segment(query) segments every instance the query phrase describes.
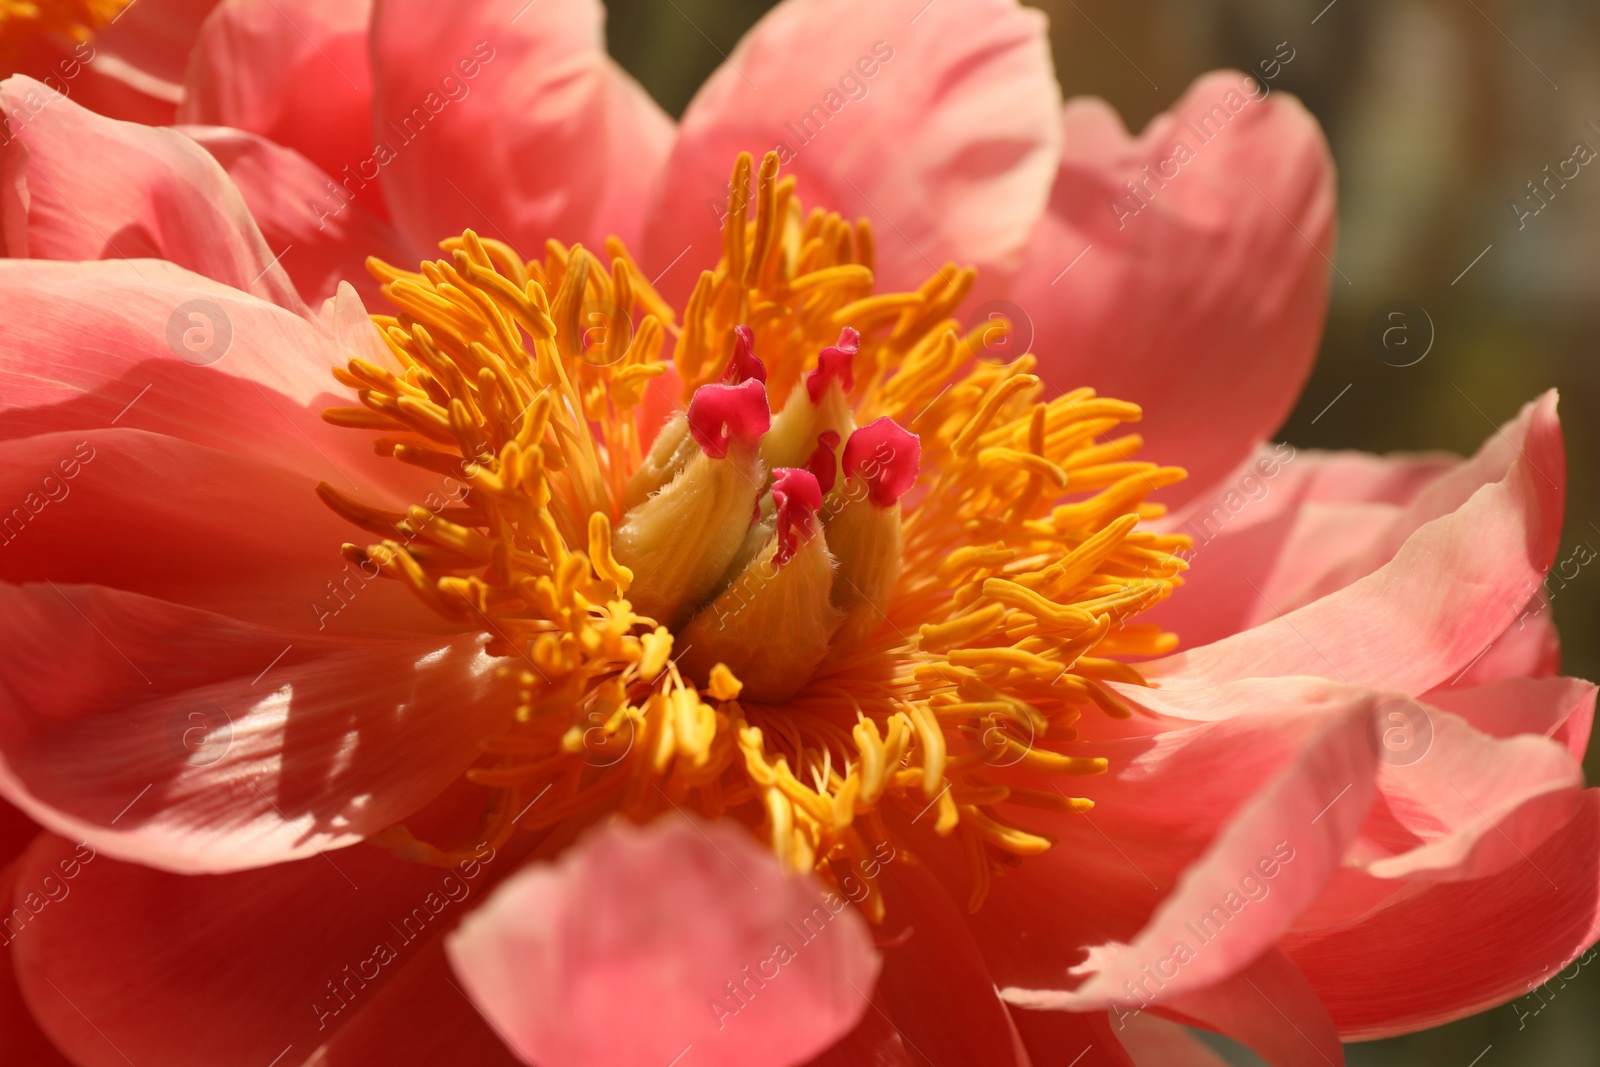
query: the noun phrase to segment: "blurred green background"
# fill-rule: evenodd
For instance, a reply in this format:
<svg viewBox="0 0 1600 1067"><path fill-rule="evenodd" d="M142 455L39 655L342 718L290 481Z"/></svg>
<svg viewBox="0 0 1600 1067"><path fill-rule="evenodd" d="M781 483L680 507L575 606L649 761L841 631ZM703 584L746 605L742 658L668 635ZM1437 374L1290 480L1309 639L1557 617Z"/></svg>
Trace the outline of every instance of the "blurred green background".
<svg viewBox="0 0 1600 1067"><path fill-rule="evenodd" d="M1520 221L1509 205L1542 170L1569 158L1578 140L1600 151L1600 3L1595 0L1167 0L1040 0L1031 4L1049 13L1057 73L1066 95L1098 95L1113 103L1133 131L1177 99L1196 75L1221 66L1248 70L1286 41L1296 55L1273 86L1299 95L1326 129L1339 170L1338 275L1318 367L1281 436L1297 445L1382 451L1444 448L1468 455L1523 403L1550 386L1559 387L1568 447L1569 511L1559 559L1583 541L1600 550L1600 431L1593 414L1600 391L1594 339L1600 329L1600 168L1585 168L1537 216ZM1600 1062L1600 977L1585 967L1569 985L1556 982L1516 1002L1423 1034L1349 1047L1352 1067L1504 1067L1593 1067ZM674 116L769 3L759 0L610 0L610 50ZM1585 568L1550 604L1563 636L1565 672L1600 678L1600 575ZM1370 323L1395 299L1422 306L1437 335L1427 359L1407 368L1388 365L1370 338ZM1247 1051L1228 1048L1234 1063L1258 1063ZM1596 782L1600 762L1591 751L1588 777Z"/></svg>

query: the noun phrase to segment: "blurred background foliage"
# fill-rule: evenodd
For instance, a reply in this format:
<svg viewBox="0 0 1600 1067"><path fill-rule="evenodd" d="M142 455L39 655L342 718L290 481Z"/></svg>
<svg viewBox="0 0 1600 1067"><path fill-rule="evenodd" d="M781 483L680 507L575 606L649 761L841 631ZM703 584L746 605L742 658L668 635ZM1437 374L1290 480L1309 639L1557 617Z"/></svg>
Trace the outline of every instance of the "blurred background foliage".
<svg viewBox="0 0 1600 1067"><path fill-rule="evenodd" d="M1316 370L1280 437L1301 446L1379 451L1442 449L1468 454L1525 402L1552 385L1561 389L1569 468L1569 510L1559 559L1584 542L1600 550L1600 431L1593 414L1600 391L1594 339L1600 326L1600 169L1584 168L1537 216L1520 219L1510 205L1582 143L1600 151L1600 4L1592 0L1176 0L1029 0L1049 14L1056 67L1065 95L1097 95L1111 102L1133 131L1177 100L1194 77L1219 66L1251 70L1286 42L1296 56L1273 84L1300 97L1326 129L1339 170L1339 236L1329 318ZM1600 1062L1600 969L1584 968L1512 1003L1433 1031L1349 1048L1352 1067L1592 1066ZM761 0L609 0L611 53L674 115L770 4ZM1587 569L1552 598L1569 674L1600 678L1600 569ZM1372 324L1395 299L1421 305L1437 332L1432 351L1413 367L1394 367L1372 340ZM1223 1053L1240 1065L1260 1061L1229 1046ZM1591 749L1589 777L1596 782L1600 763Z"/></svg>

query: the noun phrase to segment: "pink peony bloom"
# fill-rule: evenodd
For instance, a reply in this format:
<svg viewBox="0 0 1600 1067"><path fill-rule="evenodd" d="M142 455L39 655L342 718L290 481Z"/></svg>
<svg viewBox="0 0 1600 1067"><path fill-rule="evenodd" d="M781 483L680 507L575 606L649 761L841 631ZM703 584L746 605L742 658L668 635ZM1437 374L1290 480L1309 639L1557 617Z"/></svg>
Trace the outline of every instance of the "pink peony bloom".
<svg viewBox="0 0 1600 1067"><path fill-rule="evenodd" d="M1 922L0 1051L24 1063L1149 1064L1206 1062L1176 1021L1233 1035L1277 1065L1342 1063L1341 1041L1423 1028L1507 1000L1596 940L1600 804L1581 778L1595 689L1557 676L1555 636L1535 594L1557 554L1566 474L1553 394L1532 403L1470 459L1308 453L1262 443L1293 404L1321 326L1333 211L1330 163L1317 126L1290 98L1249 99L1238 75L1210 75L1136 140L1100 103L1059 105L1039 17L1010 3L853 5L788 0L754 29L674 128L604 56L593 4L317 5L225 3L201 32L182 113L189 135L101 118L21 77L7 81L0 369L0 599L0 884L14 908ZM321 200L340 159L438 94L440 119L347 199ZM1004 297L1031 319L1035 357L1000 364L1016 334L952 318L975 282L946 260L980 266L973 303ZM789 190L767 165L721 219L734 154L788 149ZM690 412L657 433L665 336ZM1172 146L1216 104L1227 120L1179 166ZM804 219L795 196L871 223ZM644 272L605 233L645 242ZM628 310L591 332L588 303ZM816 136L775 144L809 114ZM558 366L574 386L542 402Z"/></svg>

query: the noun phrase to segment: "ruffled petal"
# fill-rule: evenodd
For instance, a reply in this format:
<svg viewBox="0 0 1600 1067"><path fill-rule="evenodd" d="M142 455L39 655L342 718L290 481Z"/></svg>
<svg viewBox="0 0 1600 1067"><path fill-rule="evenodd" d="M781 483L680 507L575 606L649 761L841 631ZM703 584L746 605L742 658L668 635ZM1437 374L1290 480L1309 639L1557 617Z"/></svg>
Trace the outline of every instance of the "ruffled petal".
<svg viewBox="0 0 1600 1067"><path fill-rule="evenodd" d="M1521 446L1500 479L1482 485L1455 511L1427 522L1410 535L1393 559L1372 573L1297 610L1220 641L1143 666L1142 673L1168 688L1202 688L1230 678L1305 674L1416 694L1446 683L1470 666L1516 619L1554 560L1564 511L1565 459L1553 391L1530 406Z"/></svg>
<svg viewBox="0 0 1600 1067"><path fill-rule="evenodd" d="M0 193L7 256L48 260L163 259L302 315L310 314L256 226L242 197L215 160L188 138L173 131L105 118L55 94L39 83L19 75L0 84L0 107L9 115L30 115L3 149L4 186Z"/></svg>
<svg viewBox="0 0 1600 1067"><path fill-rule="evenodd" d="M368 57L368 32L373 0L226 0L206 19L188 63L186 95L176 117L179 123L231 127L256 134L298 152L330 176L371 154L373 146L372 79ZM369 210L383 211L382 196L374 186L370 194L357 196Z"/></svg>
<svg viewBox="0 0 1600 1067"><path fill-rule="evenodd" d="M1137 138L1128 137L1115 113L1099 100L1074 100L1067 105L1066 138L1048 210L1031 238L1026 264L1012 291L1046 381L1060 391L1085 386L1143 405L1146 456L1187 467L1192 479L1168 494L1177 502L1218 480L1279 426L1291 409L1315 359L1327 304L1335 204L1334 171L1328 147L1316 121L1297 101L1281 92L1251 100L1243 74L1219 71L1200 78L1172 110L1154 119ZM1139 187L1137 201L1125 183Z"/></svg>
<svg viewBox="0 0 1600 1067"><path fill-rule="evenodd" d="M44 826L117 857L183 872L227 871L281 862L348 845L400 821L441 792L481 755L480 741L508 727L514 701L477 635L384 640L311 636L265 628L135 595L93 587L48 584L0 587L0 792Z"/></svg>
<svg viewBox="0 0 1600 1067"><path fill-rule="evenodd" d="M558 864L528 867L500 887L446 942L451 963L471 999L524 1061L550 1067L670 1062L692 1047L697 1064L800 1064L850 1030L864 1011L879 965L866 924L840 897L838 912L822 902L814 879L785 877L773 856L739 826L669 817L642 829L619 824L598 832L566 853ZM627 1025L616 1025L617 1004L629 1005Z"/></svg>
<svg viewBox="0 0 1600 1067"><path fill-rule="evenodd" d="M326 406L352 404L354 396L338 394L330 370L344 359L326 327L161 261L67 263L0 260L0 440L49 433L100 431L110 426L148 431L302 473L311 488L320 480L384 506L418 503L444 480L423 478L373 453L370 434L332 427L320 417ZM306 507L320 506L308 495Z"/></svg>
<svg viewBox="0 0 1600 1067"><path fill-rule="evenodd" d="M637 198L661 164L671 135L671 122L605 54L602 6L595 0L529 5L523 0L481 0L445 5L428 0L383 0L377 6L372 32L378 145L372 168L381 167L386 198L396 226L417 249L470 227L536 257L550 238L601 248L608 231L636 239ZM625 209L612 217L620 200Z"/></svg>
<svg viewBox="0 0 1600 1067"><path fill-rule="evenodd" d="M1013 272L1049 194L1060 151L1060 103L1042 15L1008 0L929 5L922 0L890 0L865 6L848 0L785 0L762 18L694 97L685 113L648 232L647 249L656 271L685 254L661 285L673 298L684 296L701 269L715 266L729 175L737 153L775 150L805 203L871 219L876 238L876 271L879 291L914 288L948 261Z"/></svg>
<svg viewBox="0 0 1600 1067"><path fill-rule="evenodd" d="M130 864L47 834L32 848L21 867L21 885L76 862L67 899L44 907L10 949L24 997L43 1028L79 1067L127 1067L127 1063L190 1067L238 1063L303 1063L418 964L426 947L476 904L511 856L481 848L467 864L445 870L400 860L368 845L260 870L205 877L178 875ZM282 995L263 996L265 980Z"/></svg>
<svg viewBox="0 0 1600 1067"><path fill-rule="evenodd" d="M251 133L218 127L182 127L182 131L205 147L225 169L243 197L270 247L283 249L280 262L307 303L315 307L334 295L341 280L348 281L374 308L384 306L379 284L364 267L369 255L409 269L414 258L390 226L310 160L296 152Z"/></svg>
<svg viewBox="0 0 1600 1067"><path fill-rule="evenodd" d="M1524 859L1487 878L1436 885L1380 910L1360 923L1285 937L1285 951L1313 985L1346 1040L1374 1039L1438 1025L1508 1001L1567 968L1600 936L1600 790L1589 789L1577 816Z"/></svg>

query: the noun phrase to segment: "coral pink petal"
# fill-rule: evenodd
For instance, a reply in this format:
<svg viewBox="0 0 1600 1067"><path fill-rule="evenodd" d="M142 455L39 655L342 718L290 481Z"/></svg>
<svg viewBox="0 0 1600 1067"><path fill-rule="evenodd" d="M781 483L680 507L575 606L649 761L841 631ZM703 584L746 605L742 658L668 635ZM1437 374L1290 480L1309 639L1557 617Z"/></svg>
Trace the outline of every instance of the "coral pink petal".
<svg viewBox="0 0 1600 1067"><path fill-rule="evenodd" d="M42 909L9 949L23 995L42 1027L79 1067L127 1067L128 1062L188 1067L238 1063L268 1064L293 1046L284 1062L304 1063L417 962L428 944L477 904L500 865L513 861L487 850L473 867L444 869L407 861L367 845L260 870L205 877L177 875L123 862L48 834L31 848L19 871L19 886L39 882L65 860L87 855L67 884L71 895ZM262 978L269 975L283 996L261 998Z"/></svg>
<svg viewBox="0 0 1600 1067"><path fill-rule="evenodd" d="M1011 1005L1009 1010L1034 1067L1060 1063L1074 1067L1219 1067L1202 1058L1182 1058L1204 1048L1176 1026L1150 1016L1131 1016L1114 1021L1104 1012L1081 1013L1052 1011L1033 1011ZM1165 1031L1147 1036L1135 1030L1154 1031L1157 1026ZM1075 1063L1071 1060L1074 1055L1082 1057Z"/></svg>
<svg viewBox="0 0 1600 1067"><path fill-rule="evenodd" d="M440 793L480 755L480 742L508 725L514 694L504 688L477 635L383 640L297 635L102 587L51 584L0 587L0 648L0 792L43 825L121 858L183 872L226 871L280 862L347 845L388 827Z"/></svg>
<svg viewBox="0 0 1600 1067"><path fill-rule="evenodd" d="M1347 559L1355 547L1381 536L1406 504L1462 460L1443 454L1377 456L1363 453L1298 450L1287 444L1267 445L1156 525L1164 531L1183 533L1194 539L1183 593L1160 604L1148 617L1180 634L1186 647L1198 647L1248 628L1273 616L1263 597L1280 604L1289 592Z"/></svg>
<svg viewBox="0 0 1600 1067"><path fill-rule="evenodd" d="M1224 1034L1250 1047L1275 1067L1341 1067L1345 1063L1339 1032L1318 997L1318 991L1283 953L1273 948L1250 965L1219 984L1182 995L1155 1009L1172 1018Z"/></svg>
<svg viewBox="0 0 1600 1067"><path fill-rule="evenodd" d="M442 942L436 939L418 950L415 958L369 1000L359 1005L328 1043L318 1050L315 1067L365 1067L380 1063L388 1067L437 1067L449 1064L469 1064L473 1067L517 1067L524 1062L516 1057L465 995L450 967Z"/></svg>
<svg viewBox="0 0 1600 1067"><path fill-rule="evenodd" d="M1587 749L1592 726L1596 696L1594 684L1580 679L1551 677L1509 677L1470 687L1432 691L1421 698L1423 702L1458 716L1474 728L1496 738L1528 734L1549 738L1563 745L1575 760L1581 761Z"/></svg>
<svg viewBox="0 0 1600 1067"><path fill-rule="evenodd" d="M1492 1007L1524 993L1565 967L1551 961L1572 961L1600 935L1600 790L1590 789L1576 817L1525 858L1489 878L1437 885L1384 908L1365 921L1332 929L1289 935L1284 950L1313 984L1343 1036L1351 1040L1365 1040L1430 1027Z"/></svg>
<svg viewBox="0 0 1600 1067"><path fill-rule="evenodd" d="M242 197L213 158L188 138L174 131L103 118L66 99L55 99L39 109L0 154L5 177L0 206L7 255L17 258L77 260L158 258L166 260L300 314L309 313L256 226ZM31 107L49 90L20 75L0 83L0 107L8 114Z"/></svg>
<svg viewBox="0 0 1600 1067"><path fill-rule="evenodd" d="M374 455L369 435L331 426L320 417L324 407L356 402L330 375L350 345L329 335L329 328L161 261L65 263L0 260L0 321L5 322L6 344L0 355L0 440L45 433L99 431L111 426L161 434L302 473L312 486L323 479L367 500L387 505L415 503L443 481L435 476L420 479L391 460Z"/></svg>
<svg viewBox="0 0 1600 1067"><path fill-rule="evenodd" d="M372 79L368 57L368 30L373 0L225 0L205 21L187 67L187 94L176 115L180 123L231 127L256 134L297 151L329 175L341 175L346 167L354 169L373 152ZM369 210L384 211L379 187L360 182L368 188L356 195Z"/></svg>
<svg viewBox="0 0 1600 1067"><path fill-rule="evenodd" d="M530 866L507 881L446 942L450 960L469 996L522 1059L542 1067L668 1063L692 1044L695 1062L708 1065L801 1064L848 1032L862 1014L880 965L866 923L840 898L837 914L824 904L815 879L786 877L769 851L735 823L692 823L685 817L669 816L643 829L621 823L596 832L553 865ZM617 1005L628 1005L627 1025L617 1025Z"/></svg>
<svg viewBox="0 0 1600 1067"><path fill-rule="evenodd" d="M740 150L760 155L774 148L805 203L872 220L876 242L876 269L880 290L913 289L947 260L1013 271L1050 192L1060 149L1060 102L1042 15L1008 0L927 5L923 0L889 0L864 6L849 0L786 0L762 18L698 92L685 113L648 231L647 250L657 271L685 254L661 286L674 300L686 295L700 269L715 266L721 241L718 231L733 160Z"/></svg>
<svg viewBox="0 0 1600 1067"><path fill-rule="evenodd" d="M139 0L125 8L113 23L97 33L79 54L92 57L86 67L63 66L60 62L36 75L53 87L65 87L73 99L88 109L109 117L152 125L171 124L183 95L185 66L201 25L218 0Z"/></svg>
<svg viewBox="0 0 1600 1067"><path fill-rule="evenodd" d="M23 1000L16 981L12 953L8 951L0 957L0 1062L31 1067L73 1067L43 1033ZM0 935L0 943L8 949L14 937L24 931L18 931L12 909L17 898L26 899L29 892L33 892L35 903L47 900L51 894L63 899L63 883L57 870L49 872L52 881L47 885L42 881L18 894L15 887L16 866L6 866L11 856L0 859L0 905L12 922L12 929ZM31 916L24 903L24 914Z"/></svg>
<svg viewBox="0 0 1600 1067"><path fill-rule="evenodd" d="M609 231L635 241L641 195L665 157L672 123L605 54L602 7L597 0L527 5L525 0L473 0L444 6L431 0L382 0L375 13L372 32L376 132L392 156L382 163L382 181L393 218L401 233L419 248L469 227L537 257L549 237L598 249Z"/></svg>
<svg viewBox="0 0 1600 1067"><path fill-rule="evenodd" d="M142 430L110 428L0 440L0 500L15 502L0 518L0 581L104 585L283 629L315 634L415 633L441 630L444 621L401 583L381 579L369 564L367 573L338 556L338 545L361 533L315 498L313 480L256 458L241 457Z"/></svg>
<svg viewBox="0 0 1600 1067"><path fill-rule="evenodd" d="M1416 529L1391 561L1365 577L1298 610L1218 642L1145 665L1143 673L1167 687L1204 687L1229 678L1307 674L1416 694L1446 683L1461 672L1513 623L1554 559L1562 522L1565 462L1554 392L1535 404L1519 454L1499 480L1479 487L1461 507Z"/></svg>
<svg viewBox="0 0 1600 1067"><path fill-rule="evenodd" d="M885 1042L881 1022L890 1023L895 1045L910 1050L913 1063L967 1063L998 1067L1024 1067L1028 1061L1007 1007L998 997L984 958L965 921L965 908L951 899L941 879L927 866L914 866L905 855L889 854L891 858L877 868L889 915L880 934L891 941L882 948L883 966L876 991L860 990L871 994L873 1007L849 1038L816 1062L836 1067L872 1062L868 1051ZM847 892L865 892L862 880L853 873L843 885Z"/></svg>
<svg viewBox="0 0 1600 1067"><path fill-rule="evenodd" d="M1109 953L1103 966L1074 991L1007 989L1006 998L1022 1006L1076 1010L1102 1009L1145 999L1159 1002L1214 985L1241 970L1268 950L1326 885L1358 831L1373 796L1376 754L1370 741L1374 696L1352 693L1322 715L1324 722L1305 742L1290 763L1266 783L1233 816L1129 945ZM1281 691L1302 688L1298 683L1287 683Z"/></svg>
<svg viewBox="0 0 1600 1067"><path fill-rule="evenodd" d="M1011 298L1031 322L1040 375L1059 391L1084 386L1143 405L1147 456L1187 467L1192 479L1167 496L1180 502L1213 484L1283 422L1307 378L1320 340L1331 268L1335 191L1332 161L1317 121L1294 99L1280 93L1249 101L1240 88L1245 75L1219 71L1200 78L1171 111L1155 118L1136 140L1122 131L1116 115L1099 100L1074 100L1067 105L1066 139L1048 210L1036 230ZM1145 164L1167 175L1151 179L1147 205L1136 212L1124 182L1143 182ZM1222 113L1221 131L1202 141L1194 131L1214 107ZM1184 164L1167 163L1181 143L1191 155Z"/></svg>
<svg viewBox="0 0 1600 1067"><path fill-rule="evenodd" d="M188 126L180 129L207 149L224 168L244 198L269 247L286 249L280 261L306 302L315 308L334 294L341 279L351 282L364 299L375 308L383 306L378 283L364 267L368 255L402 266L420 258L404 247L392 227L358 200L351 200L320 167L296 152L251 133L217 127Z"/></svg>

